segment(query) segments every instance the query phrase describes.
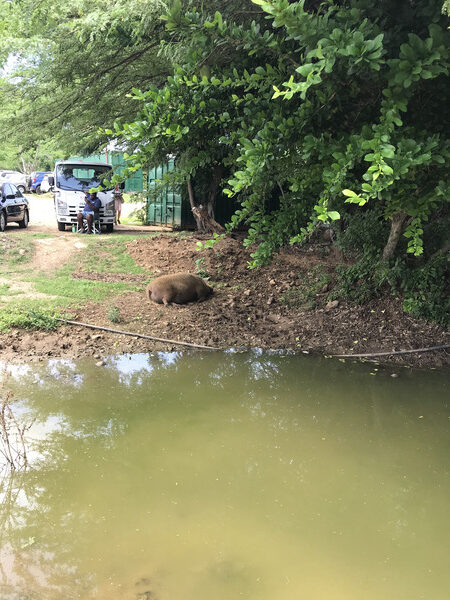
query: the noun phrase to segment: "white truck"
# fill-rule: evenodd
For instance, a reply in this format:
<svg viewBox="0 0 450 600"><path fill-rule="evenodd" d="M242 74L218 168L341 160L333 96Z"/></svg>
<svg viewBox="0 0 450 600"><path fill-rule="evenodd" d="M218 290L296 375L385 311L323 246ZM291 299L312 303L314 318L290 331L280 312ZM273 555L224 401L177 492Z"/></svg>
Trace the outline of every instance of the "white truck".
<svg viewBox="0 0 450 600"><path fill-rule="evenodd" d="M77 214L82 211L85 204L85 192L102 185L105 179L109 180L112 176L112 166L107 163L77 160L69 160L56 162L54 174L49 180L54 190L54 204L57 223L59 231L64 231L67 226L72 227L77 224ZM100 224L109 232L113 231L115 219L115 210L114 189L109 185L102 191L98 192L98 197L101 201L100 213Z"/></svg>

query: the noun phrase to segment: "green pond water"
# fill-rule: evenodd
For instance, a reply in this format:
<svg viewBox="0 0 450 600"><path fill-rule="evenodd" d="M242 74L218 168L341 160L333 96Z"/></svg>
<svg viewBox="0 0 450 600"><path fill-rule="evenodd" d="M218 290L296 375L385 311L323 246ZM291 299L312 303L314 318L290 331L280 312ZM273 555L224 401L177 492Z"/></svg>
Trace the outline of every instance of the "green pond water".
<svg viewBox="0 0 450 600"><path fill-rule="evenodd" d="M27 434L28 469L11 474L0 469L0 600L108 599L181 600L447 600L450 596L449 442L450 422L448 374L398 369L399 378L391 378L393 369L302 356L231 352L227 353L160 354L110 357L101 368L89 362L53 361L43 365L11 367L7 387L13 391L15 416L21 424L36 419Z"/></svg>

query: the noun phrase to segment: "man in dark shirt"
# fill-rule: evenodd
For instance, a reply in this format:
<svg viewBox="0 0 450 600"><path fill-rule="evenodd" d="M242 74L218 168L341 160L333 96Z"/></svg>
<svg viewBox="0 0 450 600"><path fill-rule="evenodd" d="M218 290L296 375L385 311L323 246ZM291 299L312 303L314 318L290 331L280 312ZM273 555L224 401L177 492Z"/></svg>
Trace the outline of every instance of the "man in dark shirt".
<svg viewBox="0 0 450 600"><path fill-rule="evenodd" d="M98 215L101 205L101 201L98 197L96 192L92 193L86 192L85 196L85 205L82 211L77 214L78 229L77 232L80 233L84 233L83 222L84 217L87 222L87 233L90 234L93 232L93 226L94 216Z"/></svg>

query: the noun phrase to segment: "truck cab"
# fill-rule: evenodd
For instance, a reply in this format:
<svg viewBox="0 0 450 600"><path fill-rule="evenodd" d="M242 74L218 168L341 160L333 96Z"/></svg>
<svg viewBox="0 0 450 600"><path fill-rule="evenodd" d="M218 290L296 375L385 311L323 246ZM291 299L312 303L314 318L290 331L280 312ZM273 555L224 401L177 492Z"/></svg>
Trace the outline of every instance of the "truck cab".
<svg viewBox="0 0 450 600"><path fill-rule="evenodd" d="M105 180L109 180L112 176L112 167L108 163L75 160L57 161L53 178L54 194L54 204L57 223L59 231L64 231L67 226L71 227L77 224L77 214L82 211L85 204L85 193L91 189L103 186L103 190L97 193L101 202L100 213L100 225L109 232L113 232L115 217L114 188L109 184L105 184Z"/></svg>

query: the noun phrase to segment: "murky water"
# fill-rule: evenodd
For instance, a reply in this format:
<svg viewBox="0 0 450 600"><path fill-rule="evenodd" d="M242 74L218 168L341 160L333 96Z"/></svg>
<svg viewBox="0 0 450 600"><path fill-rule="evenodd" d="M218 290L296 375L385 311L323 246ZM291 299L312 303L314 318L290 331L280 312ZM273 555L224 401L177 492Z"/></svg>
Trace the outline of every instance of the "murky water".
<svg viewBox="0 0 450 600"><path fill-rule="evenodd" d="M19 419L36 418L28 436L29 469L1 480L0 533L0 598L4 600L117 599L174 600L417 600L447 600L450 588L449 549L449 439L450 423L448 375L400 370L397 380L390 377L392 370L307 357L230 353L226 354L172 354L110 358L105 367L67 361L16 369L8 384L14 391Z"/></svg>

